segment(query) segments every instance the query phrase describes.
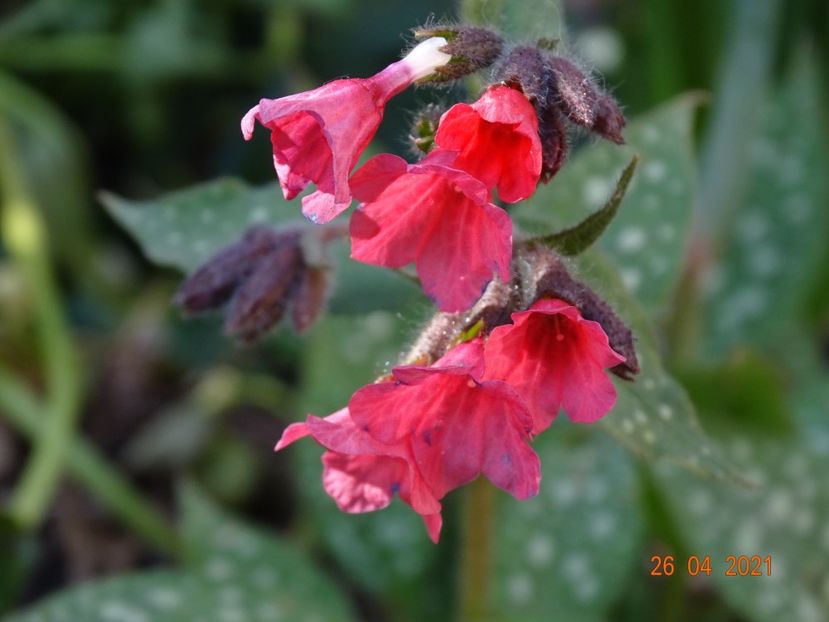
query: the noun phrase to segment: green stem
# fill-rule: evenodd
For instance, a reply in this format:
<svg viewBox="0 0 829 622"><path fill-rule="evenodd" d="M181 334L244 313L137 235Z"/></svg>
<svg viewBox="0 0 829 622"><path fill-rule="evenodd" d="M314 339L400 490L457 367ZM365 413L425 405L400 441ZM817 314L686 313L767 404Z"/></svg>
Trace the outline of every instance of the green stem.
<svg viewBox="0 0 829 622"><path fill-rule="evenodd" d="M75 438L68 448L66 455L67 466L71 475L101 503L139 536L159 550L174 556L180 552L176 534L165 517L154 508L153 504L132 487L97 451L93 446L80 438ZM36 441L47 426L42 413L44 408L31 391L5 371L0 370L0 409L4 418L19 434Z"/></svg>
<svg viewBox="0 0 829 622"><path fill-rule="evenodd" d="M488 600L491 556L490 545L492 538L494 503L494 489L488 481L481 477L465 489L461 542L460 567L460 591L459 618L460 622L482 622L491 619Z"/></svg>
<svg viewBox="0 0 829 622"><path fill-rule="evenodd" d="M35 528L44 516L60 478L66 448L75 430L80 398L80 379L70 334L61 312L61 306L49 260L45 228L39 212L25 186L23 174L16 157L9 129L0 120L0 204L2 208L2 241L27 282L34 305L36 330L43 362L48 397L45 408L50 421L36 440L33 452L24 470L11 501L11 515L25 528Z"/></svg>

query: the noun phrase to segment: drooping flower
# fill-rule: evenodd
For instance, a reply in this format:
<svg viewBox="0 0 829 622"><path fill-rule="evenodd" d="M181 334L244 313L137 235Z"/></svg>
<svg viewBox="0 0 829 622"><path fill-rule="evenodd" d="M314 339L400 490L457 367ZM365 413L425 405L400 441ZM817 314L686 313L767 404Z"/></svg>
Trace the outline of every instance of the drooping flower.
<svg viewBox="0 0 829 622"><path fill-rule="evenodd" d="M597 421L611 409L616 399L616 391L605 370L626 360L611 348L606 334L597 322L583 319L577 307L556 299L542 299L533 304L528 310L512 314L513 324L500 326L494 329L487 340L484 354L486 370L485 378L505 381L525 399L533 418L532 434L537 434L549 427L561 408L574 422L589 423Z"/></svg>
<svg viewBox="0 0 829 622"><path fill-rule="evenodd" d="M385 106L389 99L420 79L449 62L451 56L439 50L447 44L445 39L436 37L422 42L403 59L390 65L373 77L335 80L313 90L276 99L263 99L244 116L241 123L242 132L246 140L251 139L256 120L271 131L274 166L286 200L294 199L311 182L316 183L317 191L303 198L303 213L314 222L328 222L350 206L351 200L348 178L359 157L374 135L382 119Z"/></svg>
<svg viewBox="0 0 829 622"><path fill-rule="evenodd" d="M451 152L435 152L417 164L410 165L398 157L384 153L371 159L353 175L350 184L355 197L362 202L361 208L354 212L350 223L351 257L362 262L398 269L414 261L424 289L443 311L461 311L472 305L495 274L504 282L509 282L512 247L512 223L505 211L489 202L489 194L485 185L467 173L447 166L455 158Z"/></svg>
<svg viewBox="0 0 829 622"><path fill-rule="evenodd" d="M494 484L521 500L537 494L540 478L540 462L529 444L532 419L523 401L511 387L501 381L483 380L483 345L480 338L457 346L431 366L404 366L393 369L393 381L369 385L355 392L348 405L354 423L374 439L385 444L395 444L410 439L414 459L420 473L438 500L448 492L475 479L482 474Z"/></svg>
<svg viewBox="0 0 829 622"><path fill-rule="evenodd" d="M491 86L474 104L459 103L450 108L442 117L435 138L437 148L455 151L458 155L452 166L466 171L481 181L489 188L497 187L499 198L509 203L515 203L532 195L538 183L542 165L542 148L539 136L539 127L536 109L520 91L505 85Z"/></svg>
<svg viewBox="0 0 829 622"><path fill-rule="evenodd" d="M381 443L356 426L349 414L349 410L345 408L325 418L309 416L305 422L292 424L284 432L275 449L278 451L298 440L309 435L328 450L322 456L324 489L334 500L341 511L349 513L361 513L379 510L388 506L395 494L422 516L431 540L437 542L442 525L441 506L422 476L415 462L409 439L387 444Z"/></svg>

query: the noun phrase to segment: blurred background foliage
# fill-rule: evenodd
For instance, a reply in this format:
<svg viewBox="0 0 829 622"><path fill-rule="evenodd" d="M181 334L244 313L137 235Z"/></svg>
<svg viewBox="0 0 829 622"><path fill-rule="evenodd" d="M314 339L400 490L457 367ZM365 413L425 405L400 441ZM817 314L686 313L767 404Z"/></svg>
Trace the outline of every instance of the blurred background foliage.
<svg viewBox="0 0 829 622"><path fill-rule="evenodd" d="M0 10L0 616L16 621L351 620L404 621L452 619L462 586L460 494L447 498L447 529L439 547L429 544L415 515L398 503L378 515L342 516L319 488L319 449L308 443L277 456L270 451L284 426L308 412L323 414L341 407L352 391L391 366L431 309L414 286L395 275L338 260L337 289L326 318L301 338L283 326L256 348L241 348L221 336L218 318L182 320L169 304L181 276L253 223L293 220L298 212L275 190L266 136L243 143L238 119L257 99L302 90L341 75L367 76L398 56L413 25L457 15L502 26L518 41L549 37L601 74L632 120L625 149L574 139L580 147L558 178L512 214L525 232L566 227L602 205L632 153L643 159L620 214L599 246L572 266L636 326L644 372L635 385L620 385L619 404L601 425L586 429L559 422L536 443L546 473L541 496L523 504L497 493L486 620L829 621L829 159L829 5L823 0L486 0L406 2L402 0L6 0ZM421 104L464 97L461 88L407 92L391 103L377 141L383 150L405 154L409 119ZM772 555L773 577L725 577L727 554ZM650 577L652 554L675 554L678 569L672 577ZM689 555L712 556L712 574L689 577L683 563Z"/></svg>

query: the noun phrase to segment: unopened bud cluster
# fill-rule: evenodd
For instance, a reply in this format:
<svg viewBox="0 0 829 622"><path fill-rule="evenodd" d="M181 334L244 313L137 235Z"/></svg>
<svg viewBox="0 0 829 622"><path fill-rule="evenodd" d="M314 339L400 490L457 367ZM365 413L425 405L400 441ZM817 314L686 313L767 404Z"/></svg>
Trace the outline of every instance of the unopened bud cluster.
<svg viewBox="0 0 829 622"><path fill-rule="evenodd" d="M303 228L273 229L260 226L250 229L236 242L221 250L183 282L175 297L176 304L189 314L201 313L218 309L225 309L224 332L244 342L254 342L280 321L289 309L294 328L300 332L308 328L323 310L329 287L329 270L324 266L312 265L307 261L303 247L303 237L316 234Z"/></svg>

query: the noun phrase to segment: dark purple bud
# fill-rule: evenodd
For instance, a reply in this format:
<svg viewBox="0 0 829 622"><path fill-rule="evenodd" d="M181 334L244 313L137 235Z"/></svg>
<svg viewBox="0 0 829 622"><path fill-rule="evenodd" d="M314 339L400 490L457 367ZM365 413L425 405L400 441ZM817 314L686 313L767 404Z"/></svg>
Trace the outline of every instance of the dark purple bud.
<svg viewBox="0 0 829 622"><path fill-rule="evenodd" d="M592 129L595 120L596 112L596 105L599 95L592 79L574 64L565 58L559 57L551 57L549 61L553 76L554 91L550 93L550 97L564 114L574 123Z"/></svg>
<svg viewBox="0 0 829 622"><path fill-rule="evenodd" d="M495 72L495 80L519 88L536 106L543 105L547 100L549 88L551 69L545 61L544 55L538 48L529 46L519 46L511 50Z"/></svg>
<svg viewBox="0 0 829 622"><path fill-rule="evenodd" d="M592 131L600 135L606 139L619 144L624 144L625 141L621 133L626 124L625 118L621 110L615 100L610 96L605 94L600 96L596 103L595 114L595 119L592 127Z"/></svg>
<svg viewBox="0 0 829 622"><path fill-rule="evenodd" d="M503 41L499 34L489 29L477 27L454 25L439 25L439 26L416 29L412 32L417 40L423 40L435 37L444 37L448 43L439 50L451 55L452 59L449 63L436 69L434 73L421 82L445 82L460 78L492 65L502 52Z"/></svg>
<svg viewBox="0 0 829 622"><path fill-rule="evenodd" d="M254 269L258 260L276 247L280 240L280 234L273 230L263 227L256 227L248 231L239 241L224 248L211 258L182 283L175 296L174 303L188 313L197 313L217 308L225 304L239 285Z"/></svg>
<svg viewBox="0 0 829 622"><path fill-rule="evenodd" d="M539 134L542 147L542 167L540 180L544 183L548 183L555 175L565 162L568 151L568 141L562 117L556 108L551 107L541 110L539 117Z"/></svg>
<svg viewBox="0 0 829 622"><path fill-rule="evenodd" d="M319 316L325 305L330 285L330 275L329 270L322 268L310 268L305 270L294 294L292 305L292 322L295 329L301 333L311 326Z"/></svg>
<svg viewBox="0 0 829 622"><path fill-rule="evenodd" d="M586 285L572 278L560 258L550 249L536 249L526 257L532 266L535 274L535 298L552 297L558 298L578 307L583 317L599 323L607 335L611 346L615 351L625 357L626 361L610 370L618 376L627 380L632 380L639 370L633 335L631 331L607 303L595 292Z"/></svg>
<svg viewBox="0 0 829 622"><path fill-rule="evenodd" d="M226 334L236 337L246 342L252 342L261 336L281 319L285 312L287 305L300 281L304 270L302 251L298 243L299 234L295 234L294 242L287 241L279 246L259 261L255 269L236 292L227 315L224 328Z"/></svg>

